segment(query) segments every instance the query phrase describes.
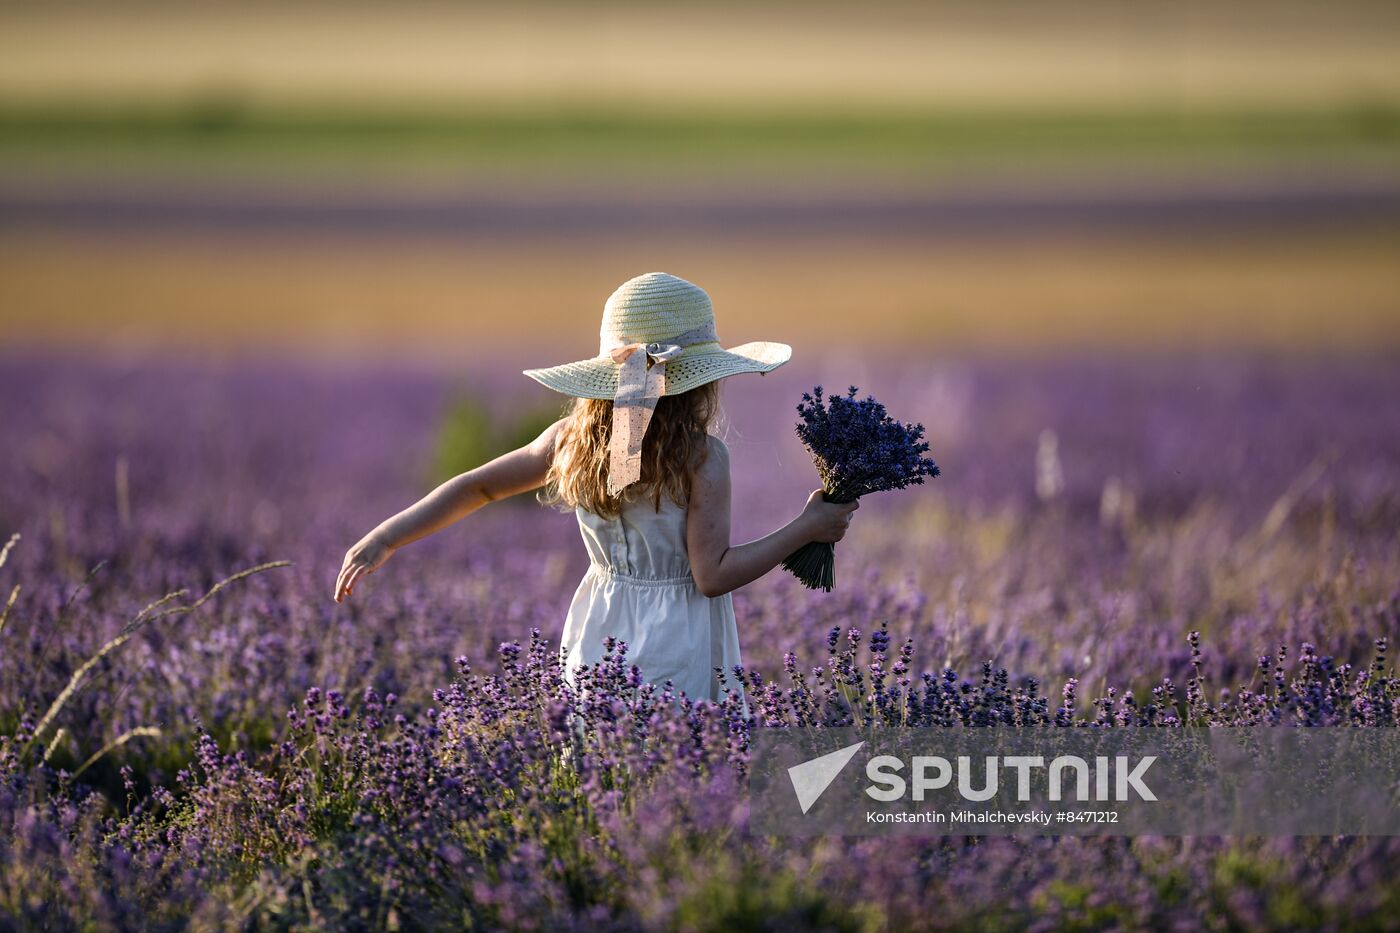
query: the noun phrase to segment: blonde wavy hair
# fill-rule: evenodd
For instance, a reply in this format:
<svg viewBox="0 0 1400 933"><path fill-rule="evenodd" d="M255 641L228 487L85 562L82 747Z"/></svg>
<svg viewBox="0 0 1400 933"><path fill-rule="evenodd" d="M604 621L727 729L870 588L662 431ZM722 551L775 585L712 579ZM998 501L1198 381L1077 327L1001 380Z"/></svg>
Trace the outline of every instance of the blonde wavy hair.
<svg viewBox="0 0 1400 933"><path fill-rule="evenodd" d="M706 459L709 426L718 413L719 393L718 380L677 395L660 397L643 443L641 479L625 493L632 496L634 489L651 498L658 511L663 494L683 508L690 498L693 471ZM578 398L558 436L540 502L566 509L581 508L608 519L620 513L620 499L608 493L607 485L613 401Z"/></svg>

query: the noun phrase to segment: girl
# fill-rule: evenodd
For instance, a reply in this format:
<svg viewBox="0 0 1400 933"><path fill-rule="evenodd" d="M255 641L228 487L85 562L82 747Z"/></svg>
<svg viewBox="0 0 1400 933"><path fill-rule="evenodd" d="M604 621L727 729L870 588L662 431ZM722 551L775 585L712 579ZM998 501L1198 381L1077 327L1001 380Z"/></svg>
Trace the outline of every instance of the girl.
<svg viewBox="0 0 1400 933"><path fill-rule="evenodd" d="M542 500L574 509L591 562L567 612L561 647L568 672L601 659L609 636L627 644L627 658L650 684L671 683L693 699L721 700L727 673L741 661L730 592L768 573L797 548L811 541L837 542L845 535L857 504L831 505L815 490L797 518L764 537L740 546L730 546L730 483L728 449L709 429L717 412L718 380L737 373L773 371L791 357L788 345L756 341L727 351L719 345L710 297L694 284L664 273L650 273L624 282L605 303L598 358L524 373L545 386L576 398L571 413L544 431L534 442L448 481L414 505L383 522L347 552L334 591L338 603L404 545L438 531L492 501L543 487Z"/></svg>

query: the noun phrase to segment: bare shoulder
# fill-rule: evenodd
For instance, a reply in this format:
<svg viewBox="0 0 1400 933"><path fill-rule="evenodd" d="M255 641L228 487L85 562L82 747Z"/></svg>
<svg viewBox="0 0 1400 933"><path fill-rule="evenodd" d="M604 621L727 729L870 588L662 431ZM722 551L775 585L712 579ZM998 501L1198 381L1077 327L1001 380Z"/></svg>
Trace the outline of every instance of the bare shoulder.
<svg viewBox="0 0 1400 933"><path fill-rule="evenodd" d="M727 482L729 478L730 462L728 446L714 434L706 435L705 454L695 469L695 476L703 484L712 485Z"/></svg>
<svg viewBox="0 0 1400 933"><path fill-rule="evenodd" d="M702 469L708 466L714 469L720 469L727 472L729 468L730 454L727 444L715 434L706 434L706 456Z"/></svg>
<svg viewBox="0 0 1400 933"><path fill-rule="evenodd" d="M534 455L552 458L556 448L560 434L567 421L567 416L557 420L548 427L534 440L526 448Z"/></svg>

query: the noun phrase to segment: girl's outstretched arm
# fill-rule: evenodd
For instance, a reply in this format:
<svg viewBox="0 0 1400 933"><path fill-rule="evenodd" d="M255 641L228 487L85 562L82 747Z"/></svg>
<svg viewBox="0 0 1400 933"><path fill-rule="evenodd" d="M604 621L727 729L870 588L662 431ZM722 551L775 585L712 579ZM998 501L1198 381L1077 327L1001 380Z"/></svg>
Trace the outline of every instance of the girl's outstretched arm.
<svg viewBox="0 0 1400 933"><path fill-rule="evenodd" d="M381 567L396 550L456 522L488 503L537 488L544 484L558 433L563 419L553 424L531 443L447 481L413 505L386 520L366 535L346 553L335 587L335 600L339 602L352 593L359 580Z"/></svg>
<svg viewBox="0 0 1400 933"><path fill-rule="evenodd" d="M800 547L814 541L834 543L844 537L858 502L842 505L825 502L820 489L812 493L801 513L789 523L760 539L738 546L730 547L730 510L731 492L728 450L722 442L711 441L709 455L694 474L687 516L687 547L693 577L700 592L708 597L717 597L750 583L769 572Z"/></svg>

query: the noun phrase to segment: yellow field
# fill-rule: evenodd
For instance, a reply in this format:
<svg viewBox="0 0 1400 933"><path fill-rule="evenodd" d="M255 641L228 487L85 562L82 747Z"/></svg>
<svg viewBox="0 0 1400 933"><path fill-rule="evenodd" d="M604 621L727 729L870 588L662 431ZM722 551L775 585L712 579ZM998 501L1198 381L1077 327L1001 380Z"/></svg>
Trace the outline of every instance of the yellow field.
<svg viewBox="0 0 1400 933"><path fill-rule="evenodd" d="M659 269L694 279L712 292L726 340L786 339L802 352L818 355L848 343L914 355L973 350L1243 347L1270 350L1374 350L1400 347L1400 230L1373 229L1327 234L1005 238L963 243L905 238L876 241L814 236L780 243L743 236L692 240L540 240L504 245L436 240L296 240L145 237L95 238L12 234L0 239L0 329L6 345L58 345L108 349L184 347L218 351L270 350L330 354L410 353L467 358L539 348L551 356L593 350L601 303L616 284L634 274Z"/></svg>
<svg viewBox="0 0 1400 933"><path fill-rule="evenodd" d="M737 108L779 105L825 111L844 105L937 108L1121 106L1151 103L1190 108L1221 105L1306 107L1346 100L1394 100L1400 93L1400 70L1394 67L1400 21L1395 4L1381 2L1131 3L1078 0L1038 4L989 0L977 3L451 4L0 4L0 99L156 100L228 91L256 101L518 105L586 100Z"/></svg>

